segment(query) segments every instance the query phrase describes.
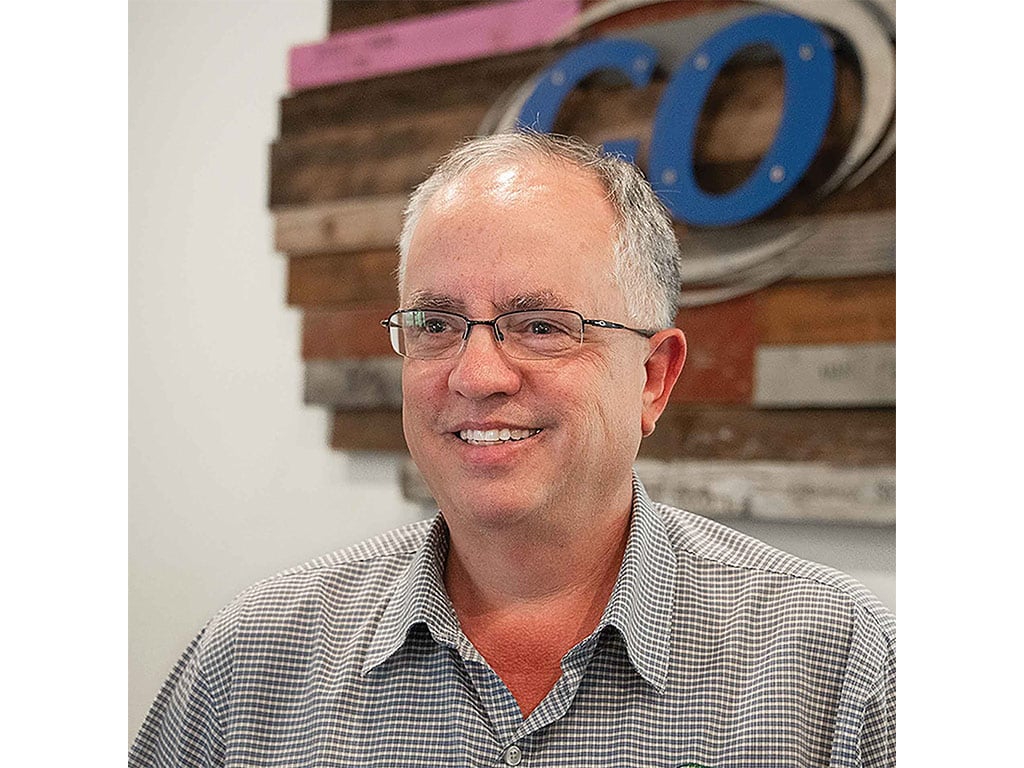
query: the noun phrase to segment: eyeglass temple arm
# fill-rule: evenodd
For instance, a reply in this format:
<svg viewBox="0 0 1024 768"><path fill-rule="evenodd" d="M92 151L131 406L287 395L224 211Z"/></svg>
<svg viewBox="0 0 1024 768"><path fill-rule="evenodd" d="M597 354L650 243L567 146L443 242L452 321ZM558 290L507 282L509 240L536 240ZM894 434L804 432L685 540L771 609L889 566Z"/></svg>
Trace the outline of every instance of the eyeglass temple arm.
<svg viewBox="0 0 1024 768"><path fill-rule="evenodd" d="M593 319L583 319L584 325L591 325L602 328L628 330L639 334L647 338L650 338L657 334L658 331L634 328L610 321Z"/></svg>

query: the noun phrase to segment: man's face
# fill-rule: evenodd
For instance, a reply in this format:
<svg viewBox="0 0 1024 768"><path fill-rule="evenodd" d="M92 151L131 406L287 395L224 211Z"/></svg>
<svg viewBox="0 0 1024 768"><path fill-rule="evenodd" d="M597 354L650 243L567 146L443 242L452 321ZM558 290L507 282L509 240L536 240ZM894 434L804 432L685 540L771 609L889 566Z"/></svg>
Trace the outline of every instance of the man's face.
<svg viewBox="0 0 1024 768"><path fill-rule="evenodd" d="M641 438L646 359L650 352L649 340L629 332L588 328L582 349L568 357L535 361L515 360L504 355L487 326L475 326L460 357L446 360L405 360L403 372L403 414L406 439L413 457L450 523L469 521L488 526L584 524L595 515L623 514L631 499L630 469ZM538 162L490 165L439 191L424 210L411 241L401 306L445 309L486 320L508 310L540 307L573 309L590 318L627 322L626 306L613 276L614 214L598 182L560 164ZM464 440L466 429L519 438L478 443Z"/></svg>

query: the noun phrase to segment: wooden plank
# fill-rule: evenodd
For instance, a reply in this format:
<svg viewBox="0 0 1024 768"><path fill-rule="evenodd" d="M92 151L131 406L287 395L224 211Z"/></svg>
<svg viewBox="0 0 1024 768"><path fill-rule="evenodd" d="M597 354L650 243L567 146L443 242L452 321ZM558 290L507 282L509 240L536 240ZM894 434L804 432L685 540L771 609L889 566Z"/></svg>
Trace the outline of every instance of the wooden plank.
<svg viewBox="0 0 1024 768"><path fill-rule="evenodd" d="M383 302L363 308L348 310L308 310L303 313L302 346L302 356L304 360L327 359L361 359L393 355L387 331L378 324L398 307L395 302Z"/></svg>
<svg viewBox="0 0 1024 768"><path fill-rule="evenodd" d="M713 407L670 403L659 420L655 432L641 442L640 455L647 458L683 458L746 461L786 461L813 462L830 461L842 466L875 466L895 463L896 421L894 408L766 410L748 407Z"/></svg>
<svg viewBox="0 0 1024 768"><path fill-rule="evenodd" d="M542 46L555 41L579 12L579 0L509 0L471 7L444 10L336 33L322 41L293 47L289 52L289 84L292 89L311 88L502 54Z"/></svg>
<svg viewBox="0 0 1024 768"><path fill-rule="evenodd" d="M773 286L755 294L757 338L763 344L826 344L894 341L896 337L896 276L867 277L867 278L790 282Z"/></svg>
<svg viewBox="0 0 1024 768"><path fill-rule="evenodd" d="M470 6L491 0L331 0L329 27L331 33L362 26L374 25L389 21L456 8Z"/></svg>
<svg viewBox="0 0 1024 768"><path fill-rule="evenodd" d="M753 392L753 370L757 340L757 328L754 321L755 301L751 295L712 305L684 310L677 315L676 325L684 330L687 340L687 360L671 397L672 402L737 403L749 402Z"/></svg>
<svg viewBox="0 0 1024 768"><path fill-rule="evenodd" d="M335 411L333 416L330 443L333 449L347 451L372 451L398 453L408 453L404 438L401 411L394 409L390 410L376 409L363 411Z"/></svg>
<svg viewBox="0 0 1024 768"><path fill-rule="evenodd" d="M370 250L382 250L395 245L402 226L402 215L407 199L403 195L369 198L360 198L290 209L281 209L275 213L275 249L292 255L311 255Z"/></svg>
<svg viewBox="0 0 1024 768"><path fill-rule="evenodd" d="M721 519L740 518L772 521L854 523L880 525L895 525L895 466L845 468L823 463L709 461L674 459L669 461L638 460L635 469L653 499L706 516Z"/></svg>
<svg viewBox="0 0 1024 768"><path fill-rule="evenodd" d="M896 452L896 409L825 409L763 410L746 407L695 406L670 403L659 420L656 432L642 441L639 454L643 459L666 459L679 458L744 462L765 461L792 462L830 462L838 466L863 467L894 465ZM360 411L335 411L331 445L336 449L405 451L400 410L394 408Z"/></svg>
<svg viewBox="0 0 1024 768"><path fill-rule="evenodd" d="M792 276L802 279L856 277L896 273L896 214L894 209L869 212L836 214L809 219L801 217L793 220L789 226L810 222L815 229L812 235L787 251L795 266Z"/></svg>
<svg viewBox="0 0 1024 768"><path fill-rule="evenodd" d="M675 459L670 461L638 460L634 468L652 499L714 519L744 519L798 522L818 522L893 525L896 521L895 498L895 466L841 468L822 463L700 461ZM404 498L426 506L436 505L421 474L411 459L406 459L401 468L401 482Z"/></svg>
<svg viewBox="0 0 1024 768"><path fill-rule="evenodd" d="M601 18L589 21L586 25L586 37L605 36L615 36L625 30L702 14L720 12L743 4L734 0L680 0L643 4L639 4L627 0L619 3L619 11L606 17L602 12ZM584 22L589 12L598 11L609 5L608 0L584 0Z"/></svg>
<svg viewBox="0 0 1024 768"><path fill-rule="evenodd" d="M306 404L324 405L341 410L359 410L400 409L402 402L402 390L401 381L402 359L395 354L389 357L360 360L313 360L306 363L304 398Z"/></svg>
<svg viewBox="0 0 1024 768"><path fill-rule="evenodd" d="M272 144L270 162L270 204L272 208L334 201L363 196L407 196L413 187L424 179L443 154L465 138L473 134L488 110L487 104L467 104L440 110L427 110L411 116L397 116L384 122L361 123L343 128L333 128L297 138L283 138Z"/></svg>
<svg viewBox="0 0 1024 768"><path fill-rule="evenodd" d="M397 292L393 271L397 268L398 257L396 251L385 251L343 255L312 256L288 259L287 304L308 307L327 307L334 306L358 307L395 300Z"/></svg>
<svg viewBox="0 0 1024 768"><path fill-rule="evenodd" d="M748 290L788 277L815 279L893 274L895 270L896 215L892 210L797 218L787 221L755 222L736 227L705 231L689 230L676 224L682 255L680 270L684 289L735 283L741 280L751 280L784 266L785 270L768 281Z"/></svg>
<svg viewBox="0 0 1024 768"><path fill-rule="evenodd" d="M879 406L896 404L896 351L893 342L837 345L779 345L761 346L756 350L754 404L761 407L854 406Z"/></svg>

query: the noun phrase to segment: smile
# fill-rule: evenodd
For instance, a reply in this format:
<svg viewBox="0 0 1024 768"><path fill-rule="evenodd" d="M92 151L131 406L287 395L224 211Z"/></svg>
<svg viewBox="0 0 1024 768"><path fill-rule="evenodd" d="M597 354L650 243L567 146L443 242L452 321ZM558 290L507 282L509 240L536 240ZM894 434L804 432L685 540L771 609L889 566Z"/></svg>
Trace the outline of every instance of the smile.
<svg viewBox="0 0 1024 768"><path fill-rule="evenodd" d="M541 429L513 429L504 428L484 430L468 429L461 430L457 436L464 442L475 445L492 445L527 439L539 433Z"/></svg>

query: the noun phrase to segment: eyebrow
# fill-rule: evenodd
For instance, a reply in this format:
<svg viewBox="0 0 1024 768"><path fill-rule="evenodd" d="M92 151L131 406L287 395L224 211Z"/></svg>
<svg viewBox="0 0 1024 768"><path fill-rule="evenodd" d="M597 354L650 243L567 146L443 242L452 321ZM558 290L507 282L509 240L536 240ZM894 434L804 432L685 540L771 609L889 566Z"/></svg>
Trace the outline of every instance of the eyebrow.
<svg viewBox="0 0 1024 768"><path fill-rule="evenodd" d="M443 310L462 313L466 307L464 303L446 294L435 293L431 291L423 290L411 292L409 299L408 306L415 308Z"/></svg>
<svg viewBox="0 0 1024 768"><path fill-rule="evenodd" d="M542 291L533 293L516 294L501 302L498 306L499 311L527 310L549 308L564 308L568 306L566 300L558 294L551 291Z"/></svg>
<svg viewBox="0 0 1024 768"><path fill-rule="evenodd" d="M538 292L518 293L500 301L496 305L496 309L499 314L510 311L550 308L568 308L568 302L560 295L552 291L543 290ZM466 307L466 303L447 294L437 293L427 290L419 290L410 293L407 305L411 308L431 309L449 311L464 314Z"/></svg>

